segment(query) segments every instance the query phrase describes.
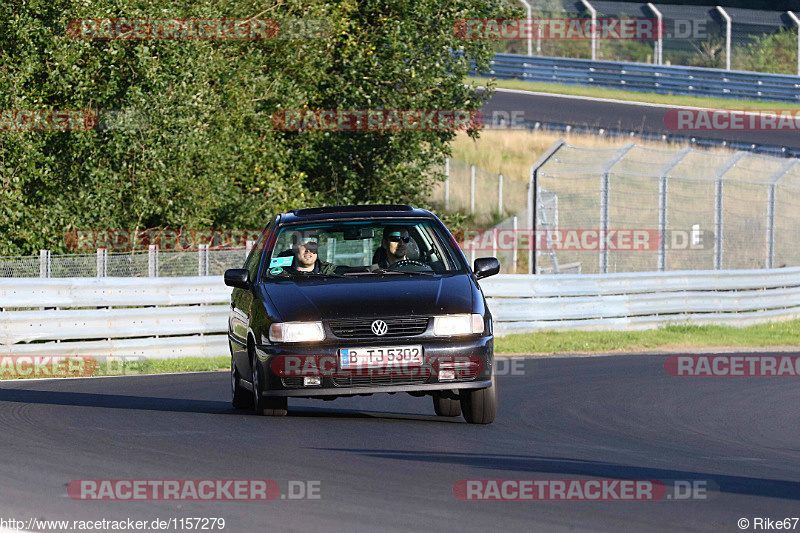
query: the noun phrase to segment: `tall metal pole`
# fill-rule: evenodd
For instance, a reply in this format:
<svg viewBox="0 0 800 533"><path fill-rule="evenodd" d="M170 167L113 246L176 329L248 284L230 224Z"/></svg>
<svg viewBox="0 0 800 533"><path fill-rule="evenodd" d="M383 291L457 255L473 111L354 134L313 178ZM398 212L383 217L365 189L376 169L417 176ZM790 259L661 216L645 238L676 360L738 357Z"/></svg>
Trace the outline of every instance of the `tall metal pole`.
<svg viewBox="0 0 800 533"><path fill-rule="evenodd" d="M791 11L787 11L787 14L789 17L795 24L798 28L798 43L797 64L797 68L798 76L800 76L800 19Z"/></svg>
<svg viewBox="0 0 800 533"><path fill-rule="evenodd" d="M731 48L732 26L732 20L725 10L720 6L716 6L716 8L720 13L726 22L726 70L731 70Z"/></svg>
<svg viewBox="0 0 800 533"><path fill-rule="evenodd" d="M532 16L532 10L531 6L529 2L525 0L518 0L525 5L527 12L527 24L531 24L531 30L533 25ZM533 37L530 31L527 36L527 56L533 56L532 41Z"/></svg>
<svg viewBox="0 0 800 533"><path fill-rule="evenodd" d="M581 0L582 3L587 9L590 13L592 18L592 33L591 42L592 60L597 60L597 12L595 8L590 4L588 0Z"/></svg>
<svg viewBox="0 0 800 533"><path fill-rule="evenodd" d="M663 64L663 36L664 32L663 17L662 13L651 3L646 4L650 10L655 14L658 20L658 39L656 43L656 47L654 60L656 64L661 65Z"/></svg>

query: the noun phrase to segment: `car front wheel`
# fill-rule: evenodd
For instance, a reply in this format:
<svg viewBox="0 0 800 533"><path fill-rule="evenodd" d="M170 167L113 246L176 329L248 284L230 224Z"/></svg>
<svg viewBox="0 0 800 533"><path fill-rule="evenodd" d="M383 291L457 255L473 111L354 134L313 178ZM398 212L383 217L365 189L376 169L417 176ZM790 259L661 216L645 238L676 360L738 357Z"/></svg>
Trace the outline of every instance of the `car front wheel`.
<svg viewBox="0 0 800 533"><path fill-rule="evenodd" d="M239 374L232 357L231 364L231 376L232 404L235 409L242 409L250 407L252 399L246 390L241 387Z"/></svg>
<svg viewBox="0 0 800 533"><path fill-rule="evenodd" d="M264 397L262 387L263 379L261 375L260 365L254 355L252 360L253 378L253 402L256 414L270 416L283 416L287 415L288 409L288 399L285 397Z"/></svg>
<svg viewBox="0 0 800 533"><path fill-rule="evenodd" d="M496 376L493 369L492 372L491 386L485 389L469 390L460 390L460 402L464 417L467 422L473 424L489 424L493 422L496 416L498 400L497 399L497 391Z"/></svg>
<svg viewBox="0 0 800 533"><path fill-rule="evenodd" d="M462 415L462 411L460 401L456 399L447 398L437 394L433 394L433 403L436 416L455 417Z"/></svg>

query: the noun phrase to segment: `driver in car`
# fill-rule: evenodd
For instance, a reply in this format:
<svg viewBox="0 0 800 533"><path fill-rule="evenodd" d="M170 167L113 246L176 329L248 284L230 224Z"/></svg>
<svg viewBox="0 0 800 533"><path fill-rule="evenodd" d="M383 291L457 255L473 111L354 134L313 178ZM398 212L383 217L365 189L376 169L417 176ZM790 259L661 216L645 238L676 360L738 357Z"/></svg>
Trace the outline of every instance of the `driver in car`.
<svg viewBox="0 0 800 533"><path fill-rule="evenodd" d="M378 265L379 268L387 268L398 261L410 259L407 256L410 239L408 230L404 228L392 227L384 228L381 246L377 251L373 263Z"/></svg>

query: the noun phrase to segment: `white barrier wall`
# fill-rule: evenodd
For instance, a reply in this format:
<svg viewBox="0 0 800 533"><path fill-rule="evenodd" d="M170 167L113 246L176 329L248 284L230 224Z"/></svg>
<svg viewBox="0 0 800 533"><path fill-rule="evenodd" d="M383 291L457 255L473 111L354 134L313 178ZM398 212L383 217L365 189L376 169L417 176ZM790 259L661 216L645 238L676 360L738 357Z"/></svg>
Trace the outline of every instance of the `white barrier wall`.
<svg viewBox="0 0 800 533"><path fill-rule="evenodd" d="M231 289L225 286L220 277L188 277L184 278L79 278L57 279L16 278L0 280L0 355L139 355L153 358L228 355L226 333ZM739 326L774 320L786 320L800 317L800 268L768 270L702 271L592 275L499 275L480 282L495 320L495 330L498 335L521 332L579 329L608 330L651 329L670 324L725 324Z"/></svg>

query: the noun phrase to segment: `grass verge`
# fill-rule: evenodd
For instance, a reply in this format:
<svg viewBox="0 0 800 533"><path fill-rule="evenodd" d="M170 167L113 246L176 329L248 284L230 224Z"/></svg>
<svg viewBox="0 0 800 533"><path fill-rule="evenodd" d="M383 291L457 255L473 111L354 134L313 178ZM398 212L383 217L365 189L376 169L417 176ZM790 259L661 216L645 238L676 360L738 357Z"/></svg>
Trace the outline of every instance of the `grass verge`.
<svg viewBox="0 0 800 533"><path fill-rule="evenodd" d="M755 110L800 109L800 104L747 100L743 100L675 95L668 95L595 87L587 87L515 80L496 80L479 77L470 77L464 82L476 85L484 85L492 81L495 87L555 94L611 99L667 105L716 109Z"/></svg>
<svg viewBox="0 0 800 533"><path fill-rule="evenodd" d="M741 328L718 326L671 326L656 330L640 331L614 331L592 332L588 331L546 332L512 335L495 338L495 353L523 353L548 354L571 353L600 353L665 349L671 351L689 351L693 349L708 347L735 347L740 348L757 347L761 348L772 347L800 346L800 320L776 322Z"/></svg>
<svg viewBox="0 0 800 533"><path fill-rule="evenodd" d="M0 380L8 380L32 378L135 375L230 370L230 356L208 357L189 357L170 359L151 359L106 361L102 359L71 357L65 362L58 363L52 359L39 358L35 363L22 356L2 358L0 369Z"/></svg>

